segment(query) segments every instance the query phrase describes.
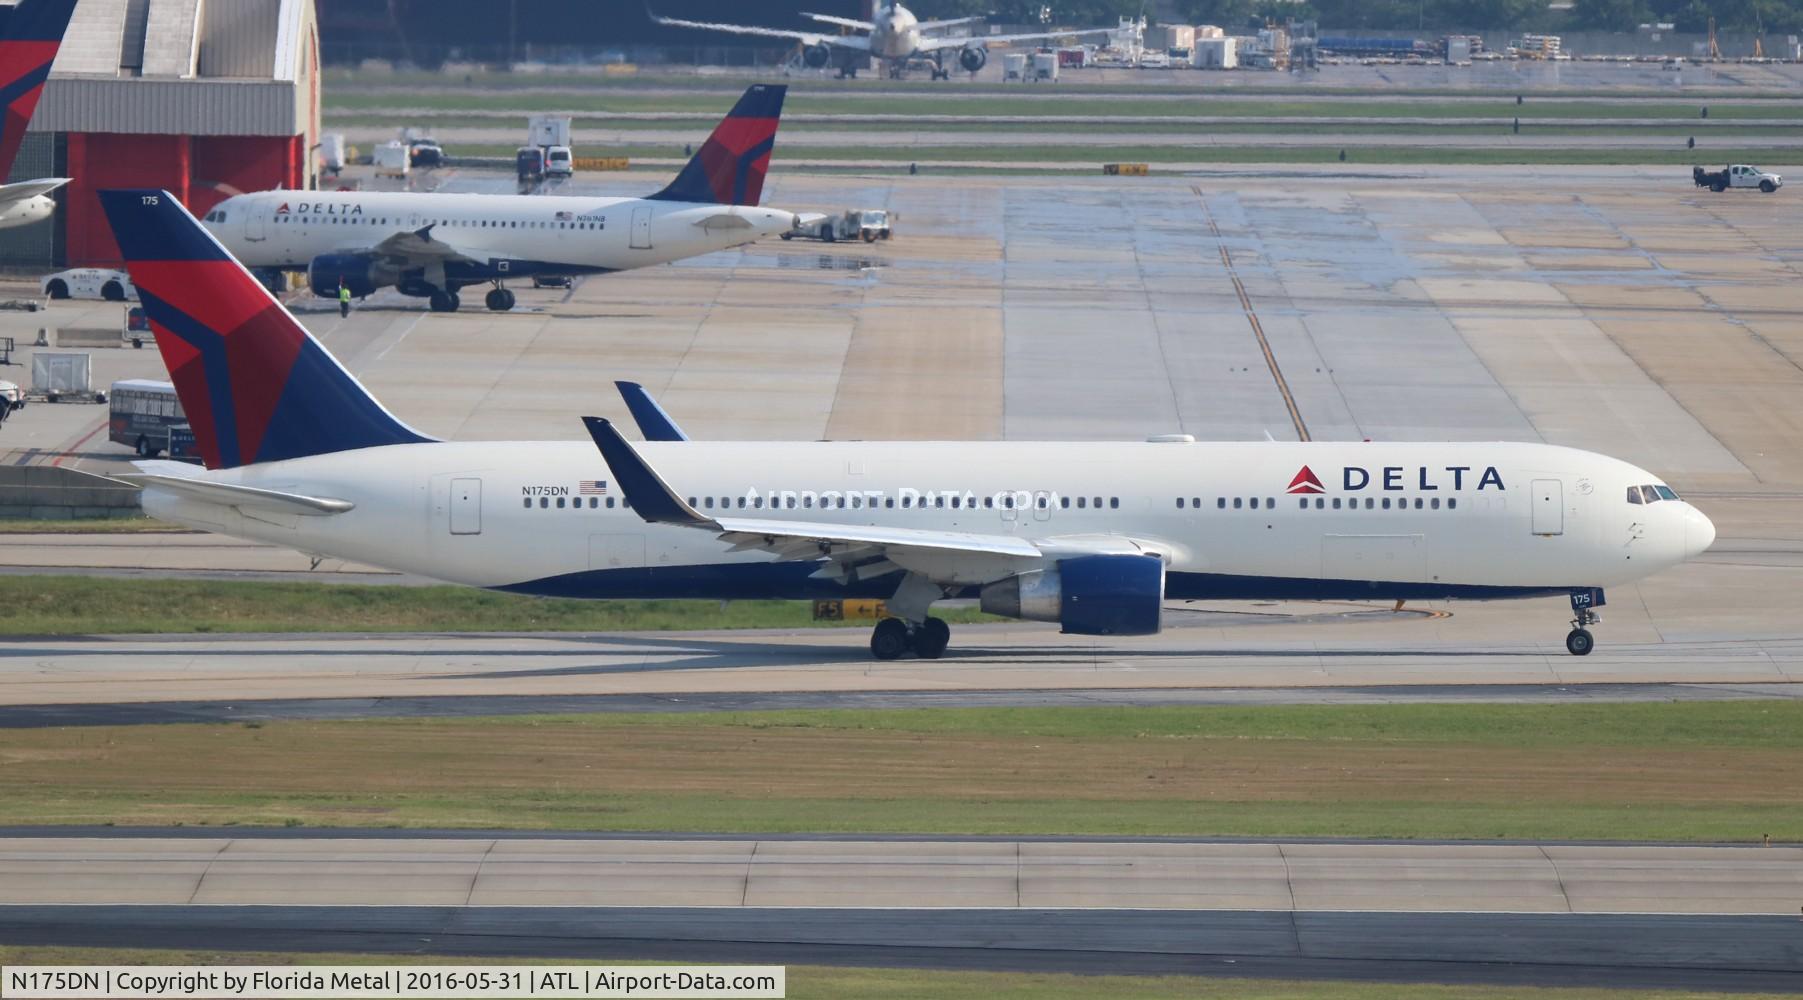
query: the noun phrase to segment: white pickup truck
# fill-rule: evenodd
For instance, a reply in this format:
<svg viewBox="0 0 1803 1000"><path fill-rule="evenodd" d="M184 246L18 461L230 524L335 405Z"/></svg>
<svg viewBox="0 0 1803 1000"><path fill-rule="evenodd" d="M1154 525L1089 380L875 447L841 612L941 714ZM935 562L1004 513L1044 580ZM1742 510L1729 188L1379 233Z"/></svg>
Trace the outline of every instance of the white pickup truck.
<svg viewBox="0 0 1803 1000"><path fill-rule="evenodd" d="M1783 183L1781 176L1760 170L1752 165L1739 164L1727 166L1723 171L1708 171L1699 166L1693 168L1693 181L1696 187L1706 187L1716 192L1721 192L1730 188L1757 189L1765 193L1774 193Z"/></svg>

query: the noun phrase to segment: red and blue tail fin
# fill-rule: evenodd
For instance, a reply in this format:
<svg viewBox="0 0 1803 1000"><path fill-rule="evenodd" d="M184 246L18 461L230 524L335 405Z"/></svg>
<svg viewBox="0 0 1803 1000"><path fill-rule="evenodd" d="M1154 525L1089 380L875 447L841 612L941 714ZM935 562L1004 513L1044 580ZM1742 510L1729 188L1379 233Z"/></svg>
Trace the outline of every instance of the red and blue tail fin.
<svg viewBox="0 0 1803 1000"><path fill-rule="evenodd" d="M5 9L4 21L0 21L0 181L4 180L10 172L76 5L76 0L21 0L16 6Z"/></svg>
<svg viewBox="0 0 1803 1000"><path fill-rule="evenodd" d="M759 203L786 92L785 85L753 85L746 92L668 187L648 197L658 200L711 204L755 206Z"/></svg>
<svg viewBox="0 0 1803 1000"><path fill-rule="evenodd" d="M98 194L207 467L218 469L370 447L429 441L389 413L168 192L155 190L105 190Z"/></svg>

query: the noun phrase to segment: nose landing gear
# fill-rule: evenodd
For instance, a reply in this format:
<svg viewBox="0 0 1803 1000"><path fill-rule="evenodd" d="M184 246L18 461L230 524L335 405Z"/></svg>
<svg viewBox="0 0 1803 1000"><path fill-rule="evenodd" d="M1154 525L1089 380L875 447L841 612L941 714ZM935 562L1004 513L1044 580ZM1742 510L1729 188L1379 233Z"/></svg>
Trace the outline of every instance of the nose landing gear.
<svg viewBox="0 0 1803 1000"><path fill-rule="evenodd" d="M1571 655L1578 656L1588 655L1594 647L1594 638L1587 626L1601 621L1594 609L1605 604L1604 593L1599 587L1570 593L1570 601L1574 617L1571 622L1572 628L1566 639L1566 648Z"/></svg>

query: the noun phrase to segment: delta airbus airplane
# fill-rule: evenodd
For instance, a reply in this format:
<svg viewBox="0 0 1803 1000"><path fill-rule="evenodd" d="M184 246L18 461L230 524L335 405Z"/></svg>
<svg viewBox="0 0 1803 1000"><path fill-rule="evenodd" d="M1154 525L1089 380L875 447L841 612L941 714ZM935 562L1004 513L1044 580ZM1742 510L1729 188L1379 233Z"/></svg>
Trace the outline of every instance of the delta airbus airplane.
<svg viewBox="0 0 1803 1000"><path fill-rule="evenodd" d="M585 418L591 442L448 442L429 439L388 412L166 192L109 190L100 196L208 468L148 460L121 478L142 485L145 512L174 523L455 582L518 593L591 598L885 598L894 617L877 624L870 643L875 657L941 656L950 632L929 610L941 598L977 598L987 612L1060 624L1066 633L1121 636L1157 633L1169 599L1478 599L1570 595L1574 616L1567 649L1586 655L1603 590L1679 564L1712 544L1714 525L1652 474L1621 461L1572 448L1520 443L711 442L690 440L640 391L627 396L650 441L632 445L607 419Z"/></svg>
<svg viewBox="0 0 1803 1000"><path fill-rule="evenodd" d="M506 311L516 303L507 279L604 273L663 263L739 246L790 230L797 220L793 212L758 207L786 90L780 85L755 85L749 89L668 187L645 198L460 194L448 193L273 191L231 196L206 215L207 228L244 264L257 269L306 270L314 294L336 299L341 283L359 298L391 285L406 295L426 297L433 312L456 311L464 286L492 284L484 302L490 310Z"/></svg>
<svg viewBox="0 0 1803 1000"><path fill-rule="evenodd" d="M0 180L11 171L72 15L77 0L22 0L14 6L0 6L0 108ZM66 178L43 178L0 185L0 229L29 225L51 217L56 208L51 193L70 181Z"/></svg>

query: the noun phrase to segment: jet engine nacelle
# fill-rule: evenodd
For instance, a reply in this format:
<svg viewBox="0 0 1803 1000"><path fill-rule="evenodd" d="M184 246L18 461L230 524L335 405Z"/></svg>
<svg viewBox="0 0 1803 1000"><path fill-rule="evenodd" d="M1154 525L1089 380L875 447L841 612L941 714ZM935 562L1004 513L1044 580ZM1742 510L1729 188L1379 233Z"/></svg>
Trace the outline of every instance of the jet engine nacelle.
<svg viewBox="0 0 1803 1000"><path fill-rule="evenodd" d="M1134 555L1100 555L1062 559L1049 569L1012 577L984 586L979 597L982 611L1006 617L1061 623L1063 633L1087 635L1150 635L1160 631L1164 589L1164 563L1159 557Z"/></svg>
<svg viewBox="0 0 1803 1000"><path fill-rule="evenodd" d="M806 67L818 69L826 67L830 62L832 55L832 50L828 45L822 44L807 45L803 51L803 60Z"/></svg>
<svg viewBox="0 0 1803 1000"><path fill-rule="evenodd" d="M967 46L960 50L958 57L959 65L966 71L972 73L978 72L986 65L987 57L987 48L982 46Z"/></svg>
<svg viewBox="0 0 1803 1000"><path fill-rule="evenodd" d="M352 254L329 254L316 257L310 263L308 269L308 284L316 296L336 298L341 281L356 298L370 295L383 284L377 277L374 261L369 258Z"/></svg>

